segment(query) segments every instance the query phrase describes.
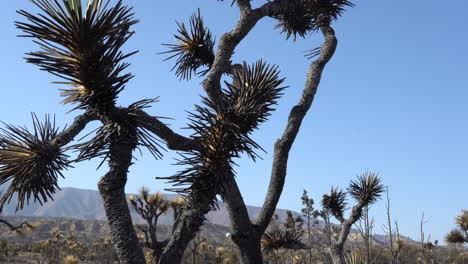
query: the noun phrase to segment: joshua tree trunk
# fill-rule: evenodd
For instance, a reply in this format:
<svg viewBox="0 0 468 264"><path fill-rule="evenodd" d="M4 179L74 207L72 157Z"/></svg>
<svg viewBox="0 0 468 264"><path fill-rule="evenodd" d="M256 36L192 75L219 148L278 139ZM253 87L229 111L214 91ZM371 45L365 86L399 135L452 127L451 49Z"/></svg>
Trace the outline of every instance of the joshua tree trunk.
<svg viewBox="0 0 468 264"><path fill-rule="evenodd" d="M191 240L194 239L205 219L204 215L208 213L211 209L210 204L216 196L210 197L198 195L200 197L192 197L189 207L183 211L174 224L174 227L171 238L168 243L159 261L159 264L170 264L181 263L182 258L185 250Z"/></svg>
<svg viewBox="0 0 468 264"><path fill-rule="evenodd" d="M226 203L233 229L232 239L237 247L242 264L248 264L252 263L259 264L263 263L261 248L261 239L274 213L284 185L289 152L298 133L303 120L307 112L311 106L316 92L320 82L321 76L325 66L333 55L337 45L337 42L334 31L330 26L328 20L322 24L321 29L325 39L319 59L312 63L307 75L305 87L301 98L298 104L291 109L290 115L288 121L287 126L281 139L276 142L272 174L266 199L255 224L251 222L240 192L234 178L227 185L226 192L223 199Z"/></svg>
<svg viewBox="0 0 468 264"><path fill-rule="evenodd" d="M256 264L263 263L263 259L261 249L261 240L259 236L244 237L234 240L233 240L237 247L240 261L241 264Z"/></svg>
<svg viewBox="0 0 468 264"><path fill-rule="evenodd" d="M119 142L113 144L110 148L110 158L109 165L110 169L108 173L102 177L98 184L99 191L103 200L104 207L111 233L111 237L121 264L147 264L135 231L133 225L125 194L125 186L127 179L127 175L128 169L131 164L133 146L127 144L121 139Z"/></svg>
<svg viewBox="0 0 468 264"><path fill-rule="evenodd" d="M261 247L261 241L262 233L260 233L257 227L252 224L249 218L248 212L237 184L232 176L226 183L226 191L222 198L225 201L227 210L233 227L233 232L231 235L231 239L236 245L241 264L258 264L263 262Z"/></svg>
<svg viewBox="0 0 468 264"><path fill-rule="evenodd" d="M333 263L334 264L346 264L343 251L343 246L335 245L328 249L329 253L330 256Z"/></svg>

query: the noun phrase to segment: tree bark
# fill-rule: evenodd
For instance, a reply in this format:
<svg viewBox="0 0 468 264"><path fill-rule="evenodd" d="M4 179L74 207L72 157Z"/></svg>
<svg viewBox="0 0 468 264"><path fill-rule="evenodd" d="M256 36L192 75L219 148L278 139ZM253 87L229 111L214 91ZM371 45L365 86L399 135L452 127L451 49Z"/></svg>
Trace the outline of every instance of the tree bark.
<svg viewBox="0 0 468 264"><path fill-rule="evenodd" d="M241 264L258 264L263 263L263 258L261 248L261 238L263 233L259 232L258 228L251 223L246 206L244 202L240 191L233 175L225 182L226 186L226 190L222 197L225 203L233 229L233 233L230 235L232 240L236 245Z"/></svg>
<svg viewBox="0 0 468 264"><path fill-rule="evenodd" d="M134 228L127 202L125 192L125 186L127 179L127 174L129 166L131 165L132 153L134 147L121 140L110 145L110 151L109 172L100 179L98 186L103 201L104 207L111 233L111 238L115 248L119 260L121 264L146 264L145 258Z"/></svg>
<svg viewBox="0 0 468 264"><path fill-rule="evenodd" d="M303 120L312 104L321 79L322 73L326 65L332 57L336 49L337 41L334 31L327 22L326 24L321 26L321 31L325 38L325 42L322 46L320 57L311 64L307 75L305 87L298 104L293 107L290 112L286 128L281 138L277 140L274 146L274 155L270 183L264 203L258 216L256 222L262 230L266 229L273 215L282 192L286 176L289 153L301 126Z"/></svg>
<svg viewBox="0 0 468 264"><path fill-rule="evenodd" d="M190 241L195 238L196 234L203 223L205 219L205 216L211 209L210 203L215 199L215 196L209 197L199 195L198 197L193 197L190 199L191 203L187 210L183 211L174 224L172 235L159 261L159 264L172 264L181 263L184 252Z"/></svg>
<svg viewBox="0 0 468 264"><path fill-rule="evenodd" d="M241 264L259 264L263 263L263 258L261 248L261 237L257 234L253 234L249 235L243 234L244 235L237 234L237 237L232 238L237 247L238 256Z"/></svg>
<svg viewBox="0 0 468 264"><path fill-rule="evenodd" d="M339 245L335 245L330 248L328 248L328 251L333 263L334 264L346 264L343 251L344 247Z"/></svg>

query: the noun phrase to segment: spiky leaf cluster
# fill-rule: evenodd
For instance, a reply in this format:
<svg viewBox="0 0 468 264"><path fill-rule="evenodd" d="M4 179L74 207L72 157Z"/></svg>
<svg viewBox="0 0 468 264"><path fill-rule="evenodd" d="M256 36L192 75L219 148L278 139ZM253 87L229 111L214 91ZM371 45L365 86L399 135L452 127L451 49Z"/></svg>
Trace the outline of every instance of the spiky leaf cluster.
<svg viewBox="0 0 468 264"><path fill-rule="evenodd" d="M189 127L195 131L193 138L199 143L200 149L184 154L178 164L187 168L173 176L166 178L176 186L188 186L185 188L171 189L182 194L197 192L202 193L210 193L214 191L216 195L224 192L224 178L233 177L235 173L233 169L233 158L239 157L241 153L247 153L254 161L257 156L255 150L261 148L249 135L263 122L267 120L282 91L286 87L280 87L284 80L279 78L279 72L277 67L271 67L260 61L251 66L244 63L242 69L234 73L232 83L226 83L227 87L224 91L225 96L222 105L217 105L207 98L203 99L204 106L196 106L195 112L191 113Z"/></svg>
<svg viewBox="0 0 468 264"><path fill-rule="evenodd" d="M52 194L58 189L58 176L63 177L61 171L69 167L68 157L58 145L53 144L53 139L59 134L59 129L55 127L55 121L46 116L44 122L40 122L35 114L33 114L33 130L31 131L23 127L17 127L8 125L4 128L0 129L2 133L0 137L0 185L9 182L11 183L0 200L0 209L5 203L10 201L14 193L18 193L18 203L16 209L18 210L23 208L25 202L29 204L30 197L41 204L52 198Z"/></svg>
<svg viewBox="0 0 468 264"><path fill-rule="evenodd" d="M120 144L125 143L133 149L136 148L144 148L148 149L154 158L158 159L162 157L161 150L165 150L159 139L154 136L151 132L147 130L139 117L138 113L143 109L148 107L152 103L157 102L157 98L153 99L146 99L138 101L132 104L127 108L120 108L114 112L113 119L106 122L94 132L96 135L86 142L75 145L74 148L78 149L80 153L78 156L77 161L86 160L97 157L104 157L103 162L109 157L113 144L119 142Z"/></svg>
<svg viewBox="0 0 468 264"><path fill-rule="evenodd" d="M459 228L465 232L468 232L468 210L463 210L461 215L457 216L456 220L456 224L457 224Z"/></svg>
<svg viewBox="0 0 468 264"><path fill-rule="evenodd" d="M31 0L40 9L42 13L35 15L23 10L18 12L27 18L28 22L16 22L16 26L26 33L25 37L32 37L40 47L42 51L28 53L27 62L38 65L41 69L49 72L65 80L59 83L70 85L71 89L65 89L61 94L64 98L63 103L77 104L77 108L84 108L91 107L101 114L106 114L115 104L115 100L125 85L134 75L122 72L130 65L123 60L135 53L122 53L121 48L133 34L129 28L138 21L132 18L131 8L124 6L120 0L114 7L108 7L110 1L96 0L89 0L86 7L82 6L81 0L56 0Z"/></svg>
<svg viewBox="0 0 468 264"><path fill-rule="evenodd" d="M298 249L306 247L302 241L302 233L289 230L283 230L279 228L274 228L274 229L266 231L262 239L262 249L266 252L276 252L281 249Z"/></svg>
<svg viewBox="0 0 468 264"><path fill-rule="evenodd" d="M176 71L176 74L179 78L188 80L192 78L192 74L203 75L207 73L214 60L214 47L215 43L209 30L205 26L199 10L189 18L189 31L184 23L177 23L178 27L177 34L173 35L177 39L177 44L162 44L170 48L169 50L161 53L173 54L164 60L168 60L177 57L176 62L172 69ZM207 70L197 72L203 65L209 69Z"/></svg>
<svg viewBox="0 0 468 264"><path fill-rule="evenodd" d="M346 199L346 192L345 192L337 187L332 187L330 193L331 194L327 194L323 195L322 202L322 207L325 209L330 211L335 218L339 219L343 219L344 211L346 207L347 204Z"/></svg>
<svg viewBox="0 0 468 264"><path fill-rule="evenodd" d="M381 183L381 181L377 174L371 172L367 172L357 177L359 178L355 181L351 181L350 186L349 184L348 190L349 194L357 201L364 206L366 206L376 202L384 191L384 187Z"/></svg>
<svg viewBox="0 0 468 264"><path fill-rule="evenodd" d="M353 7L354 4L346 0L289 0L282 3L273 16L275 18L280 22L274 28L281 28L281 33L285 33L288 40L292 35L295 41L298 35L299 36L304 38L308 33L319 29L322 23L328 23L339 18L345 10L346 7Z"/></svg>
<svg viewBox="0 0 468 264"><path fill-rule="evenodd" d="M457 229L453 229L448 233L446 234L445 239L446 243L453 244L459 244L468 243L468 237L465 237L465 236L461 231Z"/></svg>

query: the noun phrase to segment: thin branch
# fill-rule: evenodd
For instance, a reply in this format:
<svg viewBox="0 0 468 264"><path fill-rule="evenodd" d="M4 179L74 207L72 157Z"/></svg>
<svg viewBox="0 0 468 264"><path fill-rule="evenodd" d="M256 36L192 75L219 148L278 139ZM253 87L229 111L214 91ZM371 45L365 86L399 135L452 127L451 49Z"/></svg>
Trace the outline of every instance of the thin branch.
<svg viewBox="0 0 468 264"><path fill-rule="evenodd" d="M5 220L1 219L0 218L0 223L6 225L10 230L11 231L17 231L24 228L24 227L28 227L32 229L35 228L32 225L27 222L23 222L16 226L12 224Z"/></svg>
<svg viewBox="0 0 468 264"><path fill-rule="evenodd" d="M350 217L343 222L341 226L340 234L336 242L339 245L343 246L346 241L351 229L352 225L362 216L362 212L365 204L359 203L353 207Z"/></svg>
<svg viewBox="0 0 468 264"><path fill-rule="evenodd" d="M89 122L93 121L98 119L96 114L93 112L85 112L85 113L76 117L72 125L70 126L61 133L53 140L53 145L57 144L59 146L64 146L73 141L76 136L84 129Z"/></svg>
<svg viewBox="0 0 468 264"><path fill-rule="evenodd" d="M215 55L215 59L206 78L203 82L203 87L209 98L218 105L220 105L223 97L220 81L223 73L225 73L230 67L230 60L236 47L252 29L258 21L267 15L264 9L260 8L254 10L250 10L250 2L247 0L239 0L238 4L241 10L241 14L236 26L232 31L224 34L221 38Z"/></svg>
<svg viewBox="0 0 468 264"><path fill-rule="evenodd" d="M238 186L234 178L235 177L228 177L226 184L226 192L222 196L223 201L224 201L230 218L233 231L238 233L232 234L234 240L236 235L247 235L251 237L257 237L257 234L252 234L252 232L257 230L252 228L252 224L244 201Z"/></svg>
<svg viewBox="0 0 468 264"><path fill-rule="evenodd" d="M298 133L303 120L313 101L320 82L321 76L325 66L332 57L336 49L337 41L334 31L327 22L321 25L321 31L325 38L320 57L312 63L308 71L304 91L297 105L292 108L288 120L286 128L282 136L275 144L274 157L271 177L266 199L256 222L262 230L266 229L270 220L274 213L277 204L282 192L286 176L288 158L291 147Z"/></svg>
<svg viewBox="0 0 468 264"><path fill-rule="evenodd" d="M166 142L168 148L173 150L186 151L195 150L199 148L198 144L193 140L189 138L183 136L176 133L163 123L156 117L148 115L145 111L139 111L138 115L143 124L145 125L145 129L150 131L162 139Z"/></svg>

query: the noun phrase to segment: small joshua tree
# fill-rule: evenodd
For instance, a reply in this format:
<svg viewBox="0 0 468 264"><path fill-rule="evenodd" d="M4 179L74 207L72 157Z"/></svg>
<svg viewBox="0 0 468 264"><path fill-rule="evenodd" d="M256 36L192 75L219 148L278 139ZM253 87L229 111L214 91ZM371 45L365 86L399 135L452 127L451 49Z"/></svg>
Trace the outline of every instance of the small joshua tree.
<svg viewBox="0 0 468 264"><path fill-rule="evenodd" d="M464 243L468 243L468 210L462 210L462 214L456 217L455 222L456 220L457 227L446 234L445 239L446 243L458 245L463 245Z"/></svg>
<svg viewBox="0 0 468 264"><path fill-rule="evenodd" d="M345 264L344 247L352 226L362 217L364 208L376 202L384 191L384 187L381 183L380 179L374 172L367 172L357 177L357 181L352 181L347 189L348 192L357 203L352 209L349 218L345 219L344 215L347 204L346 192L336 187L332 187L330 194L323 195L322 204L322 209L320 216L324 219L326 226L325 231L328 241L327 250L334 264ZM332 216L339 221L339 225L335 226L331 221Z"/></svg>
<svg viewBox="0 0 468 264"><path fill-rule="evenodd" d="M181 22L176 36L177 44L168 44L170 58L176 58L174 69L177 76L188 81L194 74L204 78L202 85L207 95L190 115L192 135L187 138L172 131L156 117L146 114L145 109L157 99L144 99L123 107L117 104L118 96L133 75L125 71L129 65L125 60L137 52L123 53L121 48L133 34L131 27L137 22L131 10L120 1L88 0L85 7L80 0L31 0L41 11L35 15L23 10L18 12L28 21L16 23L17 27L38 44L41 51L27 53L27 61L60 78L60 84L69 87L62 90L63 103L73 105L73 110L81 112L66 130L58 129L53 120L47 117L43 123L33 115L33 131L23 127L6 126L0 138L0 184L11 183L0 201L0 206L9 201L14 193L18 194L18 210L31 199L42 203L50 199L58 188L58 178L74 162L97 158L107 161L109 170L98 183L116 252L121 263L144 264L145 258L133 226L124 191L135 148L146 148L156 158L161 158L162 143L172 150L180 151L183 157L179 164L185 166L184 170L166 179L174 185L173 190L184 196L188 204L175 223L172 234L160 259L159 263L179 263L188 244L195 236L209 211L217 207L216 198L219 194L227 206L233 229L231 238L236 245L242 264L262 263L261 239L274 213L284 185L289 152L316 94L324 68L334 54L337 42L332 25L352 3L346 0L279 0L265 1L253 9L249 0L234 0L231 5L237 4L240 11L240 17L234 29L221 37L217 47L199 12L190 17L189 29ZM262 148L251 137L252 133L268 119L285 88L284 78L280 77L279 67L268 65L265 61L232 63L231 58L237 46L251 31L260 20L267 17L278 20L277 26L288 38L305 37L320 30L324 37L324 43L307 54L308 59L317 58L310 64L301 98L291 110L284 132L275 144L270 184L266 198L258 217L252 223L235 179L234 160L244 154L254 160L258 157L257 150ZM101 123L93 137L84 142L73 142L91 120ZM79 152L78 157L72 161L66 152L73 149ZM228 75L223 89L221 80L223 75Z"/></svg>
<svg viewBox="0 0 468 264"><path fill-rule="evenodd" d="M144 247L145 247L151 250L151 255L154 263L158 263L158 261L168 240L158 240L157 233L157 224L160 216L166 213L170 207L174 212L174 218L177 218L184 206L184 200L180 197L170 201L165 199L161 193L150 194L148 188L142 187L138 195L129 195L129 202L135 210L145 221L147 225L138 225L138 228L144 233Z"/></svg>

